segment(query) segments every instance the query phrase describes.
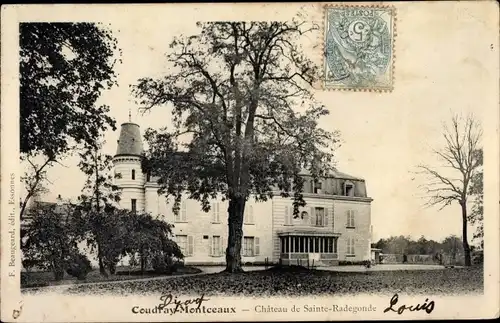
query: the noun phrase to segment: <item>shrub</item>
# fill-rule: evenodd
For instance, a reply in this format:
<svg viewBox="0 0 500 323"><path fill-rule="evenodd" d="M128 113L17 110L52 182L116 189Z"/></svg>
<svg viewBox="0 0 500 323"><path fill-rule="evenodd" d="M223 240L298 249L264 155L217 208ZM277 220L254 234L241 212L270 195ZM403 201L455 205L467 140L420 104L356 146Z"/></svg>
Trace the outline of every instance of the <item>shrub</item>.
<svg viewBox="0 0 500 323"><path fill-rule="evenodd" d="M68 267L66 270L67 273L72 276L77 278L78 280L82 280L86 279L87 275L92 269L91 264L87 256L80 254L76 254L71 256L70 260L68 262Z"/></svg>
<svg viewBox="0 0 500 323"><path fill-rule="evenodd" d="M479 265L483 264L484 260L484 255L482 251L478 252L474 252L472 256L472 261L474 265Z"/></svg>
<svg viewBox="0 0 500 323"><path fill-rule="evenodd" d="M364 266L369 268L371 265L371 261L369 260L365 260L361 261L339 261L339 266Z"/></svg>
<svg viewBox="0 0 500 323"><path fill-rule="evenodd" d="M177 271L178 267L183 265L182 263L175 261L173 257L169 255L160 255L162 254L155 256L152 260L152 266L155 273L162 274L170 274Z"/></svg>

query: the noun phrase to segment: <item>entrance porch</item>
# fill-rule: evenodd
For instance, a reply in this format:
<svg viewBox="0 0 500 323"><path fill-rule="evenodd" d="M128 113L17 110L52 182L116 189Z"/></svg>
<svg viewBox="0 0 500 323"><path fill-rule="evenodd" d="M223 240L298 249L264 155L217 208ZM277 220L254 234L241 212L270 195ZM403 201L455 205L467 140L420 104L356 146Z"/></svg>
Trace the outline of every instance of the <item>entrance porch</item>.
<svg viewBox="0 0 500 323"><path fill-rule="evenodd" d="M280 262L284 265L300 265L309 267L338 265L338 253L337 248L339 233L307 232L282 232L278 234L280 239Z"/></svg>

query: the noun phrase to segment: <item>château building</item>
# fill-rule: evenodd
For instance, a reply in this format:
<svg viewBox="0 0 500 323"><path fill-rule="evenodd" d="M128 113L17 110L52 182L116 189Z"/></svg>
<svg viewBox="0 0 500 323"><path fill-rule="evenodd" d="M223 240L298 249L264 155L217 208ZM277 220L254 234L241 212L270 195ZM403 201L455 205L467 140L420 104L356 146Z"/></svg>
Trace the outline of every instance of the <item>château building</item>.
<svg viewBox="0 0 500 323"><path fill-rule="evenodd" d="M320 266L336 265L341 261L356 261L369 260L371 256L371 199L367 194L365 180L336 171L315 183L309 173L303 172L306 181L303 195L307 205L300 209L300 217L293 218L292 198L283 198L276 191L273 198L265 202L256 202L251 197L246 204L243 228L242 255L242 263L263 263L304 264L308 262ZM227 218L227 202L220 199L211 200L211 211L207 213L202 210L198 201L182 198L180 210L176 216L172 210L173 199L158 194L158 185L155 180L142 172L143 145L139 125L131 122L122 124L116 154L113 160L115 174L120 174L114 181L122 189L120 207L150 213L154 216L163 216L164 220L175 225L174 238L183 252L186 264L225 264L225 251L228 233Z"/></svg>

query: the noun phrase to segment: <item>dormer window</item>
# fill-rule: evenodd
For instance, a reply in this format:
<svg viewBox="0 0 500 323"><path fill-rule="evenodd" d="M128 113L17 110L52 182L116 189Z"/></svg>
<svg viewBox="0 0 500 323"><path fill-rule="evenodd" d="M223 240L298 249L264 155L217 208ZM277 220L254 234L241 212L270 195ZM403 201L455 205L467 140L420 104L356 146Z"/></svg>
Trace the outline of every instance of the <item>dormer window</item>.
<svg viewBox="0 0 500 323"><path fill-rule="evenodd" d="M314 183L314 193L317 194L322 194L322 183L321 181L317 181L315 182Z"/></svg>
<svg viewBox="0 0 500 323"><path fill-rule="evenodd" d="M135 171L133 168L131 175L132 180L135 180Z"/></svg>
<svg viewBox="0 0 500 323"><path fill-rule="evenodd" d="M346 182L344 185L344 196L354 196L354 184L351 182Z"/></svg>

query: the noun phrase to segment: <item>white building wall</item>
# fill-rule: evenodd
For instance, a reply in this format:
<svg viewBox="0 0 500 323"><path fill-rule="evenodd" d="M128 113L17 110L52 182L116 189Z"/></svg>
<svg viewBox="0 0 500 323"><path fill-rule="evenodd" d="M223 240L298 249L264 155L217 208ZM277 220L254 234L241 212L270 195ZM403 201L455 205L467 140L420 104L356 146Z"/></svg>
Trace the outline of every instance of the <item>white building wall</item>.
<svg viewBox="0 0 500 323"><path fill-rule="evenodd" d="M207 212L202 211L200 202L186 198L182 199L178 217L173 213L174 197L167 198L156 195L159 213L163 215L165 221L174 225L173 233L177 236L181 235L187 236L188 244L192 241L193 246L192 255L187 249L185 263L208 264L225 264L225 251L227 247L228 231L228 200L224 201L220 198L211 202L211 210ZM253 221L245 220L243 226L243 237L254 237L254 242L259 243L255 247L259 252L252 257L242 256L242 262L258 263L264 263L266 259L271 262L272 254L272 201L257 203L252 199L247 202L246 209L247 217L250 211L253 215ZM214 252L212 249L214 237L220 237L220 250ZM153 194L148 194L148 188L146 192L147 199L146 205L154 204L149 198L153 199ZM218 221L214 213L218 212Z"/></svg>
<svg viewBox="0 0 500 323"><path fill-rule="evenodd" d="M149 213L154 217L160 215L160 198L158 195L158 190L157 186L149 184L146 184L144 191L145 191L145 212Z"/></svg>
<svg viewBox="0 0 500 323"><path fill-rule="evenodd" d="M371 214L371 207L370 202L362 201L336 200L334 204L335 227L335 231L342 234L341 235L338 242L339 259L347 261L360 261L370 259L370 236ZM355 239L354 248L355 253L354 256L347 255L347 239L351 238ZM354 211L354 220L355 224L354 228L347 228L347 215L348 211Z"/></svg>
<svg viewBox="0 0 500 323"><path fill-rule="evenodd" d="M121 192L119 206L122 208L131 209L132 199L137 199L136 203L137 211L145 211L145 195L144 191L145 177L141 169L141 160L139 157L131 156L119 156L114 158L114 179L115 185L117 185L121 188ZM135 179L132 178L132 171L135 170Z"/></svg>

